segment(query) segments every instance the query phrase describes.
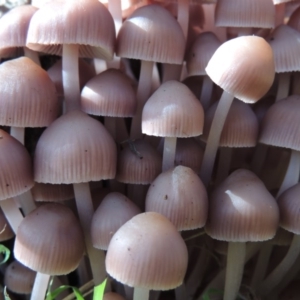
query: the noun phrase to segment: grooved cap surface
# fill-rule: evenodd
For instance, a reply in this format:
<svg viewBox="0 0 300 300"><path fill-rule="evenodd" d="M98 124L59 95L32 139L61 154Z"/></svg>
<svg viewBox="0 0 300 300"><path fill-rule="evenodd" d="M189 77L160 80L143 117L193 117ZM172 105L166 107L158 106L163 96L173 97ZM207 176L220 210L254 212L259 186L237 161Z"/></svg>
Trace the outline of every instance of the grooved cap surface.
<svg viewBox="0 0 300 300"><path fill-rule="evenodd" d="M107 251L106 260L106 268L108 273L114 278L122 283L132 287L136 286L156 290L167 290L175 288L182 284L186 272L188 260L188 255L186 246L182 238L172 223L165 217L157 213L150 212L137 215L123 225L113 236Z"/></svg>

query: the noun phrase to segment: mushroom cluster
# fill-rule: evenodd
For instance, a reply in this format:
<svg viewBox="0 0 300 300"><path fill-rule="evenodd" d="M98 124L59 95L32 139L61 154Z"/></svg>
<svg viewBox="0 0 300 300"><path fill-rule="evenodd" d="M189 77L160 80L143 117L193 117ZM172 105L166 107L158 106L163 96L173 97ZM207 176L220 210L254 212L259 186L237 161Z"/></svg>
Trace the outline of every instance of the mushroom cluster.
<svg viewBox="0 0 300 300"><path fill-rule="evenodd" d="M300 207L299 203L300 149L300 1L256 0L34 0L30 1L0 1L0 39L0 238L13 253L0 272L11 299L16 295L20 299L44 300L51 290L64 286L76 286L87 300L106 279L104 299L149 300L264 299L300 299L300 293L294 288L299 280L300 264ZM69 288L64 287L57 299L74 299Z"/></svg>

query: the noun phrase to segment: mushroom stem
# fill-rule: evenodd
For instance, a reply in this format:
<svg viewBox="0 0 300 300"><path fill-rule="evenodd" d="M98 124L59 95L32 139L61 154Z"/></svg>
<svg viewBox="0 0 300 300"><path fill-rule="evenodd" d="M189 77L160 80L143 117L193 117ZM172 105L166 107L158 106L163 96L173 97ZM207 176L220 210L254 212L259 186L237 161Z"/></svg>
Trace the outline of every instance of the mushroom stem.
<svg viewBox="0 0 300 300"><path fill-rule="evenodd" d="M104 122L105 127L108 131L114 140L116 141L117 133L117 129L116 118L114 117L105 117Z"/></svg>
<svg viewBox="0 0 300 300"><path fill-rule="evenodd" d="M293 239L287 254L281 262L272 272L262 283L258 291L258 294L264 296L269 294L281 281L293 265L299 255L300 251L300 236L298 235L294 235Z"/></svg>
<svg viewBox="0 0 300 300"><path fill-rule="evenodd" d="M275 103L276 102L289 96L289 92L291 73L287 72L286 72L282 73L279 73L278 76L278 85L276 97Z"/></svg>
<svg viewBox="0 0 300 300"><path fill-rule="evenodd" d="M133 300L148 300L149 298L149 290L145 288L139 287L135 287L134 290Z"/></svg>
<svg viewBox="0 0 300 300"><path fill-rule="evenodd" d="M141 61L141 66L140 75L137 92L137 110L135 115L132 120L130 136L131 139L137 139L142 137L141 127L141 123L142 111L145 104L151 93L152 82L151 77L152 79L153 67L153 62L147 61Z"/></svg>
<svg viewBox="0 0 300 300"><path fill-rule="evenodd" d="M203 80L201 92L200 97L200 101L205 111L209 108L210 104L211 97L213 88L213 81L208 77L210 76L205 75L203 78Z"/></svg>
<svg viewBox="0 0 300 300"><path fill-rule="evenodd" d="M80 110L80 94L79 71L79 64L78 60L79 52L79 46L74 44L64 44L63 47L62 71L63 82L63 86L65 99L65 111L68 112L76 109Z"/></svg>
<svg viewBox="0 0 300 300"><path fill-rule="evenodd" d="M50 275L39 273L37 273L32 291L30 300L41 300L45 299L45 297L47 290L50 278Z"/></svg>
<svg viewBox="0 0 300 300"><path fill-rule="evenodd" d="M175 137L165 137L164 140L163 159L162 167L162 171L164 172L174 167L175 163L175 159L176 149L177 138Z"/></svg>
<svg viewBox="0 0 300 300"><path fill-rule="evenodd" d="M38 65L41 66L39 58L38 52L32 50L27 47L23 47L24 52L24 56L25 56L29 58Z"/></svg>
<svg viewBox="0 0 300 300"><path fill-rule="evenodd" d="M182 65L166 64L164 64L163 67L163 77L162 82L164 83L170 80L175 80L180 81L181 74L182 70Z"/></svg>
<svg viewBox="0 0 300 300"><path fill-rule="evenodd" d="M94 212L92 200L89 185L88 183L77 183L73 185L74 191L77 209L81 225L84 233L85 239L86 250L89 258L95 286L96 286L103 282L106 276L105 265L105 259L103 251L97 249L93 247L90 232L91 222Z"/></svg>
<svg viewBox="0 0 300 300"><path fill-rule="evenodd" d="M300 162L300 152L295 150L292 150L290 159L287 171L286 172L284 179L279 190L276 198L277 198L286 190L292 186L297 184L299 180Z"/></svg>
<svg viewBox="0 0 300 300"><path fill-rule="evenodd" d="M235 300L237 296L240 286L242 278L245 260L246 248L246 244L243 242L229 242L228 246L227 263L226 274L225 287L224 296L224 300Z"/></svg>
<svg viewBox="0 0 300 300"><path fill-rule="evenodd" d="M215 160L222 131L225 122L230 108L234 98L234 96L224 91L217 107L212 123L207 141L207 145L206 146L200 171L200 177L202 180L204 185L206 186L209 184L211 177Z"/></svg>
<svg viewBox="0 0 300 300"><path fill-rule="evenodd" d="M1 207L5 216L14 232L16 234L19 225L23 219L23 217L19 209L14 200L15 199L10 198L9 199L3 200L1 202Z"/></svg>
<svg viewBox="0 0 300 300"><path fill-rule="evenodd" d="M21 127L16 127L12 126L10 129L10 135L16 139L23 145L24 145L25 135L25 128Z"/></svg>

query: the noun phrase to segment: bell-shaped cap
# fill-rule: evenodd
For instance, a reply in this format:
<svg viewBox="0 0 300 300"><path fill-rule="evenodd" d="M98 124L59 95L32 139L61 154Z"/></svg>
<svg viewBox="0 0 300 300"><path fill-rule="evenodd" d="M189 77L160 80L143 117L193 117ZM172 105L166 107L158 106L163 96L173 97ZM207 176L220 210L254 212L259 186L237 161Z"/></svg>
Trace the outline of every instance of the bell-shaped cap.
<svg viewBox="0 0 300 300"><path fill-rule="evenodd" d="M280 147L292 149L299 151L300 149L300 142L299 138L300 130L300 121L299 117L300 111L300 96L296 95L292 95L285 99L280 100L271 106L265 115L262 123L261 130L261 134L258 142L265 144Z"/></svg>
<svg viewBox="0 0 300 300"><path fill-rule="evenodd" d="M174 80L172 80L164 83L153 93L144 106L142 114L142 133L150 135L165 137L191 137L201 135L203 130L204 118L204 109L199 101L186 85Z"/></svg>
<svg viewBox="0 0 300 300"><path fill-rule="evenodd" d="M23 193L31 189L34 185L32 168L32 164L30 156L25 147L18 141L12 137L4 131L0 129L0 196L0 200L5 200L5 199L14 197Z"/></svg>
<svg viewBox="0 0 300 300"><path fill-rule="evenodd" d="M161 6L153 4L138 8L123 24L117 38L117 55L121 57L149 61L173 64L181 64L183 60L185 48L185 39L181 27L171 13Z"/></svg>
<svg viewBox="0 0 300 300"><path fill-rule="evenodd" d="M206 68L206 72L211 79L224 90L246 103L253 103L259 100L262 96L266 94L273 82L275 74L275 68L272 48L270 46L264 39L256 36L242 36L228 41L222 44L216 51L209 62Z"/></svg>
<svg viewBox="0 0 300 300"><path fill-rule="evenodd" d="M100 1L94 0L76 0L76 6L74 0L61 1L63 0L57 0L48 2L39 9L34 15L31 20L28 32L27 41L27 47L34 50L51 54L62 55L62 44L79 44L79 56L84 57L99 58L107 60L112 59L114 54L115 34L114 22L111 15L105 6Z"/></svg>
<svg viewBox="0 0 300 300"><path fill-rule="evenodd" d="M208 205L207 192L202 182L197 174L192 169L182 166L178 166L163 173L162 173L153 181L148 190L146 198L146 212L154 211L166 216L176 227L178 231L189 230L203 227L205 225L207 217Z"/></svg>
<svg viewBox="0 0 300 300"><path fill-rule="evenodd" d="M37 144L35 152L34 165L34 171L35 181L40 183L65 184L78 183L115 178L117 154L116 146L112 138L102 124L84 113L80 111L75 110L59 118L54 122L44 131Z"/></svg>
<svg viewBox="0 0 300 300"><path fill-rule="evenodd" d="M221 185L217 187L211 196L207 223L205 228L208 235L215 239L232 242L245 242L250 241L255 242L268 240L274 237L278 228L279 218L279 210L275 199L268 191L261 180L253 173L247 170L239 169L231 174Z"/></svg>
<svg viewBox="0 0 300 300"><path fill-rule="evenodd" d="M123 284L133 287L140 286L138 287L156 290L166 290L173 289L182 284L187 269L188 257L187 248L181 236L171 222L165 217L157 213L151 212L137 215L123 225L114 235L109 245L106 257L106 269L108 274Z"/></svg>
<svg viewBox="0 0 300 300"><path fill-rule="evenodd" d="M116 192L112 192L105 196L101 203L95 212L92 219L91 228L91 234L93 246L98 249L107 250L108 246L113 235L121 226L133 217L141 212L139 208L129 199L124 195L120 193Z"/></svg>
<svg viewBox="0 0 300 300"><path fill-rule="evenodd" d="M63 205L59 204L50 203L41 206L30 213L23 219L18 228L14 248L14 255L16 259L26 266L33 270L44 274L55 275L62 275L70 273L77 268L84 252L84 236L78 220L70 209Z"/></svg>
<svg viewBox="0 0 300 300"><path fill-rule="evenodd" d="M97 75L87 82L81 93L81 109L88 114L112 117L133 117L135 113L137 104L136 97L136 92L133 87L130 78L119 70L113 69L109 69Z"/></svg>
<svg viewBox="0 0 300 300"><path fill-rule="evenodd" d="M46 71L44 70L30 59L26 57L23 57L8 61L0 65L0 95L1 93L0 102L0 124L2 125L18 127L45 127L50 125L57 117L60 109L55 86Z"/></svg>

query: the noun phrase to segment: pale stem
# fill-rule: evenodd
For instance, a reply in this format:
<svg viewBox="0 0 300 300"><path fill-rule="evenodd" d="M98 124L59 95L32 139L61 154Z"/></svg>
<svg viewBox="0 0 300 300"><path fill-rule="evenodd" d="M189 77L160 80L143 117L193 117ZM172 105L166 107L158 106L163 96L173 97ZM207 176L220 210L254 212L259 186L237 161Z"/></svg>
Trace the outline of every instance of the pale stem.
<svg viewBox="0 0 300 300"><path fill-rule="evenodd" d="M30 300L44 300L45 298L49 282L51 276L46 274L38 273L37 273L32 291Z"/></svg>
<svg viewBox="0 0 300 300"><path fill-rule="evenodd" d="M228 147L220 147L219 150L219 157L217 170L216 181L216 186L217 186L224 180L228 177L230 170L231 161L232 155L232 148Z"/></svg>
<svg viewBox="0 0 300 300"><path fill-rule="evenodd" d="M242 242L229 242L228 247L227 261L226 272L225 289L224 294L224 300L235 300L237 296L240 286L242 279L243 272L245 260L246 248L246 244Z"/></svg>
<svg viewBox="0 0 300 300"><path fill-rule="evenodd" d="M188 299L186 286L185 283L182 283L180 286L175 289L175 294L176 300L184 300Z"/></svg>
<svg viewBox="0 0 300 300"><path fill-rule="evenodd" d="M157 64L154 64L152 76L152 82L151 93L152 93L158 89L161 83L160 81L160 77L158 68Z"/></svg>
<svg viewBox="0 0 300 300"><path fill-rule="evenodd" d="M24 56L28 57L29 58L38 65L41 66L38 52L32 50L27 47L23 47L24 52Z"/></svg>
<svg viewBox="0 0 300 300"><path fill-rule="evenodd" d="M205 75L203 78L203 80L201 92L200 97L200 101L205 111L209 108L211 103L210 104L212 94L213 86L213 81L208 77L210 76Z"/></svg>
<svg viewBox="0 0 300 300"><path fill-rule="evenodd" d="M253 35L252 34L252 28L244 27L240 27L238 30L238 37L245 36Z"/></svg>
<svg viewBox="0 0 300 300"><path fill-rule="evenodd" d="M149 290L145 288L137 287L135 287L134 290L133 300L148 300L149 298Z"/></svg>
<svg viewBox="0 0 300 300"><path fill-rule="evenodd" d="M23 219L23 216L20 211L16 203L13 198L7 198L9 199L1 200L0 204L3 212L10 225L16 235L18 227Z"/></svg>
<svg viewBox="0 0 300 300"><path fill-rule="evenodd" d="M170 64L163 64L163 76L162 81L163 83L171 80L175 80L179 81L181 76L182 67L181 63L180 65Z"/></svg>
<svg viewBox="0 0 300 300"><path fill-rule="evenodd" d="M92 200L89 185L88 183L77 183L73 185L74 191L77 209L81 225L84 233L86 249L89 259L93 277L95 286L96 286L103 282L106 276L104 252L93 247L90 232L91 222L94 212Z"/></svg>
<svg viewBox="0 0 300 300"><path fill-rule="evenodd" d="M137 110L135 115L132 119L130 137L132 140L137 139L142 137L141 122L142 118L142 114L143 108L151 93L152 79L151 81L153 70L153 64L155 63L148 61L141 61L141 66L140 75L137 92Z"/></svg>
<svg viewBox="0 0 300 300"><path fill-rule="evenodd" d="M94 67L96 74L97 75L101 73L106 70L107 70L107 65L105 61L101 59L95 58L93 60L94 63Z"/></svg>
<svg viewBox="0 0 300 300"><path fill-rule="evenodd" d="M116 37L117 36L122 25L122 13L121 4L121 0L109 0L108 3L108 9L112 16L114 21L116 33Z"/></svg>
<svg viewBox="0 0 300 300"><path fill-rule="evenodd" d="M36 205L33 199L33 197L30 189L22 194L17 196L17 198L21 206L22 210L24 214L24 215L28 215L29 213L35 209L36 209Z"/></svg>
<svg viewBox="0 0 300 300"><path fill-rule="evenodd" d="M84 254L81 259L79 265L77 269L77 274L79 282L80 285L84 285L86 283L91 279L90 276L88 266L87 258Z"/></svg>
<svg viewBox="0 0 300 300"><path fill-rule="evenodd" d="M104 123L105 127L108 131L114 140L116 141L117 131L117 124L116 119L118 118L114 117L105 117L104 119Z"/></svg>
<svg viewBox="0 0 300 300"><path fill-rule="evenodd" d="M260 287L258 291L258 294L264 296L269 294L281 281L289 271L295 262L300 252L300 236L298 235L294 235L292 242L288 251L286 255L279 265L275 268L267 278L262 282Z"/></svg>
<svg viewBox="0 0 300 300"><path fill-rule="evenodd" d="M257 144L255 149L254 152L251 163L251 170L257 175L259 175L262 169L264 163L266 159L268 150L268 145L262 144L258 143L260 144Z"/></svg>
<svg viewBox="0 0 300 300"><path fill-rule="evenodd" d="M200 177L206 187L209 184L212 174L215 160L222 131L225 122L230 108L234 98L234 96L224 91L217 107L212 123L207 141L202 163L200 171Z"/></svg>
<svg viewBox="0 0 300 300"><path fill-rule="evenodd" d="M276 197L277 198L285 191L299 182L300 160L300 152L295 150L292 150L290 159L288 167L283 181Z"/></svg>
<svg viewBox="0 0 300 300"><path fill-rule="evenodd" d="M283 73L279 73L278 76L278 84L276 98L275 102L277 102L282 99L286 98L289 96L289 92L291 73L289 72L285 72Z"/></svg>
<svg viewBox="0 0 300 300"><path fill-rule="evenodd" d="M76 109L80 110L80 92L79 69L79 63L78 59L79 53L79 45L73 44L63 44L62 70L63 86L64 91L65 105L66 113L72 110L76 110Z"/></svg>
<svg viewBox="0 0 300 300"><path fill-rule="evenodd" d="M189 16L189 0L179 0L177 1L178 9L178 15L177 20L181 27L186 41L187 39L188 32Z"/></svg>
<svg viewBox="0 0 300 300"><path fill-rule="evenodd" d="M267 269L269 262L270 257L273 249L273 244L269 241L265 241L267 242L264 242L259 254L258 258L256 262L255 268L253 273L252 280L250 285L254 292L256 290L258 286L262 281L265 277L267 270Z"/></svg>
<svg viewBox="0 0 300 300"><path fill-rule="evenodd" d="M163 156L162 171L164 172L170 169L174 168L175 164L176 147L177 139L176 137L165 137L164 140Z"/></svg>
<svg viewBox="0 0 300 300"><path fill-rule="evenodd" d="M23 145L24 145L25 137L25 128L21 127L13 127L13 125L10 129L10 135L16 139Z"/></svg>

